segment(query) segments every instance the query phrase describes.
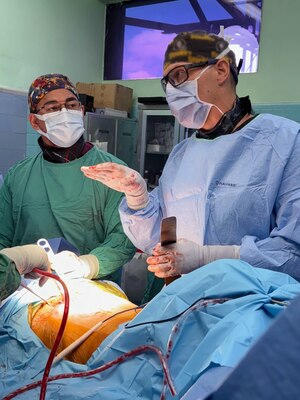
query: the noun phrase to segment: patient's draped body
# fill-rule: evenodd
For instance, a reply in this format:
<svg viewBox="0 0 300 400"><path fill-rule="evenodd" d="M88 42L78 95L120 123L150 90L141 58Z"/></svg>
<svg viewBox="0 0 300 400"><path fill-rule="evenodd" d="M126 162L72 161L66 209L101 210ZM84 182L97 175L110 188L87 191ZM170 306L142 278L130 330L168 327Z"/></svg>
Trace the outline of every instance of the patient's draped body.
<svg viewBox="0 0 300 400"><path fill-rule="evenodd" d="M96 282L88 280L72 280L67 283L70 299L70 306L68 319L64 333L58 349L58 353L64 349L101 321L103 322L79 347L66 356L67 359L79 363L86 363L92 354L106 337L118 328L120 324L124 323L134 318L140 310L135 308L137 306L129 301L124 293L113 285L107 282ZM55 341L62 319L64 307L64 297L63 293L60 293L48 299L49 305L43 302L33 303L28 306L28 320L31 328L46 346L51 349Z"/></svg>

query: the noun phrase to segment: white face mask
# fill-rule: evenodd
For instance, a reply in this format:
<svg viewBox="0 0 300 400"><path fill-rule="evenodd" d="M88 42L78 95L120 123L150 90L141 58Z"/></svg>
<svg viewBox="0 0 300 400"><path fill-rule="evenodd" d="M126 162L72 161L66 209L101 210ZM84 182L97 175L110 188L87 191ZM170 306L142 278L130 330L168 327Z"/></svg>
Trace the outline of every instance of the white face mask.
<svg viewBox="0 0 300 400"><path fill-rule="evenodd" d="M79 138L83 135L84 131L83 119L83 115L81 110L69 110L63 109L59 111L42 115L35 114L38 119L44 121L46 126L47 132L43 132L41 129L37 130L40 134L48 138L51 142L60 147L66 148L71 146L76 143Z"/></svg>
<svg viewBox="0 0 300 400"><path fill-rule="evenodd" d="M179 87L174 87L169 83L167 83L166 90L166 98L171 111L180 124L187 128L196 129L201 129L207 120L209 112L213 106L217 108L223 116L223 112L218 107L213 104L202 101L198 95L198 80L210 66L208 66L203 69L198 77L193 80L184 82Z"/></svg>

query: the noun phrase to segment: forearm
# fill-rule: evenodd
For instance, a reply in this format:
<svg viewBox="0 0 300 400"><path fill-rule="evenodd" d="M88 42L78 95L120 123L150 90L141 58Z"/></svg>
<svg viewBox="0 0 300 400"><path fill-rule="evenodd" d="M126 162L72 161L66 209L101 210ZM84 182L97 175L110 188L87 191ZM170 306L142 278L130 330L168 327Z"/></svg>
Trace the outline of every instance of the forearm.
<svg viewBox="0 0 300 400"><path fill-rule="evenodd" d="M14 263L7 257L1 254L0 255L0 302L6 298L14 292L19 286L21 281L21 277Z"/></svg>

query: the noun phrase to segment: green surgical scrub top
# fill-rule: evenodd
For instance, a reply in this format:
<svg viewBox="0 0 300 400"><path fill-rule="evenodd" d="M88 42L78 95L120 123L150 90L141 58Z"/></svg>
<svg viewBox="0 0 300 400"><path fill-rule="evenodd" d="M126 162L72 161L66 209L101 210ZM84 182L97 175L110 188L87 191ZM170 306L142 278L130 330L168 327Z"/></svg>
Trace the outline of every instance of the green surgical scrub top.
<svg viewBox="0 0 300 400"><path fill-rule="evenodd" d="M6 298L14 292L19 286L21 281L21 277L14 264L9 258L2 254L0 254L0 302Z"/></svg>
<svg viewBox="0 0 300 400"><path fill-rule="evenodd" d="M68 163L54 163L44 160L42 153L22 161L17 164L8 171L0 191L0 248L35 243L40 238L52 239L62 237L78 248L81 255L92 254L98 258L100 267L98 278L103 278L118 281L122 265L131 259L135 252L135 248L124 233L119 216L118 207L123 194L113 190L99 182L85 177L79 168L105 162L112 162L123 163L118 158L95 147L94 147L83 156Z"/></svg>

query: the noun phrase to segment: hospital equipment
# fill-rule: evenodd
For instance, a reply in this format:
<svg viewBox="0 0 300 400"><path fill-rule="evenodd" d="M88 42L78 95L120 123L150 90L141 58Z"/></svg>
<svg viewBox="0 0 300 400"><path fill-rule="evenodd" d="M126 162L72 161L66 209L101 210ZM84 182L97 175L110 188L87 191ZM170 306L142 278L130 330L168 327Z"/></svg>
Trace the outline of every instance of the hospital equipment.
<svg viewBox="0 0 300 400"><path fill-rule="evenodd" d="M43 238L40 238L37 242L38 245L44 249L47 253L49 261L50 261L50 263L54 256L54 253L47 239Z"/></svg>

